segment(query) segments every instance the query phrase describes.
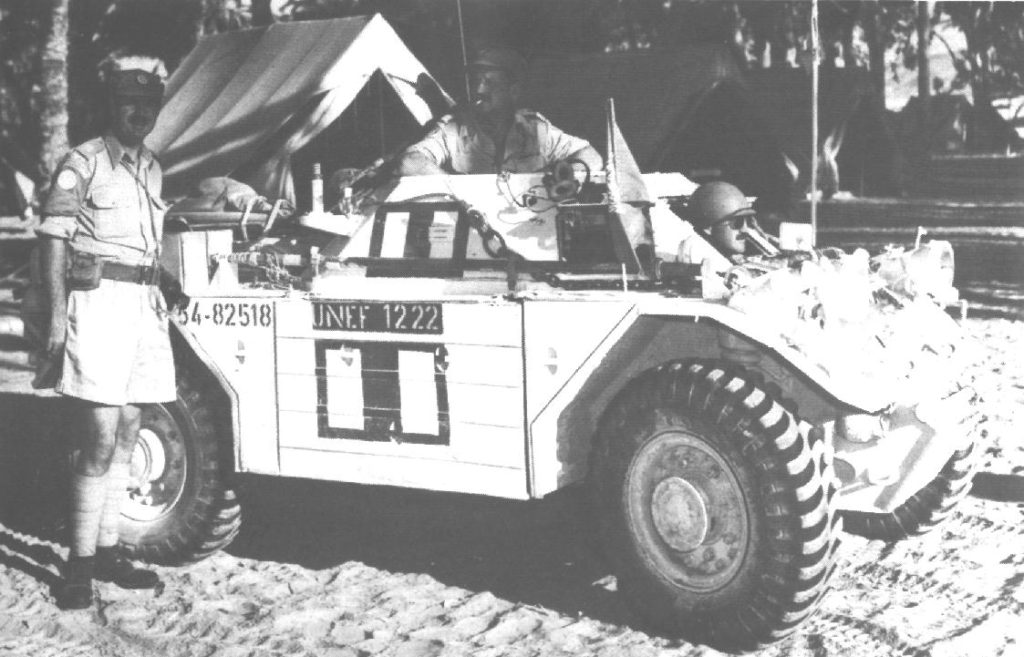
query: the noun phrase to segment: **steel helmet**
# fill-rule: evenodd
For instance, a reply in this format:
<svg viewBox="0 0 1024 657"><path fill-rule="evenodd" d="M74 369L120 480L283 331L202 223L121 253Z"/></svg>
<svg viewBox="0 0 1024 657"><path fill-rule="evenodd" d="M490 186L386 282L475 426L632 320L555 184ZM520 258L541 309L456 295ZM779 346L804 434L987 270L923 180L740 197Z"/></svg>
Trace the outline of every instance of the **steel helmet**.
<svg viewBox="0 0 1024 657"><path fill-rule="evenodd" d="M689 199L688 205L690 220L697 229L706 229L726 219L733 217L754 215L755 211L739 188L729 183L721 181L715 181L701 185Z"/></svg>

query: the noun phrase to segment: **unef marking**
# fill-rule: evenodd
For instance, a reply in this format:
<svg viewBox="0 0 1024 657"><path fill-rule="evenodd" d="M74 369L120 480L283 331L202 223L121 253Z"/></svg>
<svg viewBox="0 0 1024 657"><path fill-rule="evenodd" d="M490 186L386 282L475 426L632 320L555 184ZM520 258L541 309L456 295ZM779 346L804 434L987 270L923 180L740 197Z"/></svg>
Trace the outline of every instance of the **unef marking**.
<svg viewBox="0 0 1024 657"><path fill-rule="evenodd" d="M319 438L439 445L449 445L450 426L446 372L448 364L446 347L442 344L384 343L330 340L315 340L318 431Z"/></svg>
<svg viewBox="0 0 1024 657"><path fill-rule="evenodd" d="M407 302L378 302L358 301L350 302L316 301L312 304L313 316L312 327L317 330L360 331L402 333L433 334L443 334L443 309L441 303Z"/></svg>

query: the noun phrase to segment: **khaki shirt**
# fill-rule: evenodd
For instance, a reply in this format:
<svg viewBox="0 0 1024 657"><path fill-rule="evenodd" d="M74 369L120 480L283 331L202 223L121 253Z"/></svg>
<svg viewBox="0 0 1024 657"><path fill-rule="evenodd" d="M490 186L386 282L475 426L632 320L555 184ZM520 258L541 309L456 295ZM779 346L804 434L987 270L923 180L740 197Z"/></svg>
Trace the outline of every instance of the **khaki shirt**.
<svg viewBox="0 0 1024 657"><path fill-rule="evenodd" d="M130 264L148 264L156 258L162 234L163 217L166 207L160 199L162 184L162 172L159 164L151 152L143 146L140 150L138 162L133 161L118 140L112 134L86 142L72 150L59 165L51 189L42 209L44 219L37 232L41 235L67 240L75 250L91 253Z"/></svg>
<svg viewBox="0 0 1024 657"><path fill-rule="evenodd" d="M406 153L417 152L429 158L444 170L454 173L469 174L495 173L502 171L517 173L530 173L540 171L553 162L565 158L590 145L586 140L564 133L537 112L522 109L516 111L499 167L496 144L476 123L469 112L459 117L447 115L419 142L408 148Z"/></svg>

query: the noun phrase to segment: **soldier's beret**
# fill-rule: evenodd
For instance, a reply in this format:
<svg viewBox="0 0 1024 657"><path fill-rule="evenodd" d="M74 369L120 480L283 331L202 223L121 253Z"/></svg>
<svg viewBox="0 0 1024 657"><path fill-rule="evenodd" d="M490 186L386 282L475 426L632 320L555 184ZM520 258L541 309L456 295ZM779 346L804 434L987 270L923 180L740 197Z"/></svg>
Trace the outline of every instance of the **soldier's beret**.
<svg viewBox="0 0 1024 657"><path fill-rule="evenodd" d="M108 89L112 95L122 97L138 97L162 99L164 91L164 86L159 76L140 69L113 71L109 74L108 83Z"/></svg>
<svg viewBox="0 0 1024 657"><path fill-rule="evenodd" d="M470 70L496 69L505 71L515 79L521 78L527 70L527 63L524 57L514 49L505 47L488 47L478 51L475 56L467 65Z"/></svg>

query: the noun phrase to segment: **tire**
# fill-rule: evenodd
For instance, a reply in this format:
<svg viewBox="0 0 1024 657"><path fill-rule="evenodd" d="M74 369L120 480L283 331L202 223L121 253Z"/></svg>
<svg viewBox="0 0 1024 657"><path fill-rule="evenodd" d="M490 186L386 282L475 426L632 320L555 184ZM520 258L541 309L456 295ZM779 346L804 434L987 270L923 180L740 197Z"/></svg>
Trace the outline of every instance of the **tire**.
<svg viewBox="0 0 1024 657"><path fill-rule="evenodd" d="M604 546L622 591L656 630L728 650L752 650L784 637L812 615L826 590L836 562L840 521L831 504L836 489L822 440L812 445L799 430L797 419L740 367L716 362L680 361L664 365L639 376L613 401L603 419L594 447L590 478Z"/></svg>
<svg viewBox="0 0 1024 657"><path fill-rule="evenodd" d="M226 547L237 536L241 521L240 505L229 481L230 452L221 438L228 430L225 419L226 409L215 408L219 397L214 390L184 368L179 368L176 400L170 403L149 405L143 408L140 433L133 457L129 499L123 504L120 531L121 543L131 555L147 561L171 565L198 561Z"/></svg>
<svg viewBox="0 0 1024 657"><path fill-rule="evenodd" d="M928 533L944 522L970 490L975 467L975 443L973 439L969 445L953 454L936 477L891 513L874 513L855 511L842 511L845 532L868 538L893 542Z"/></svg>

